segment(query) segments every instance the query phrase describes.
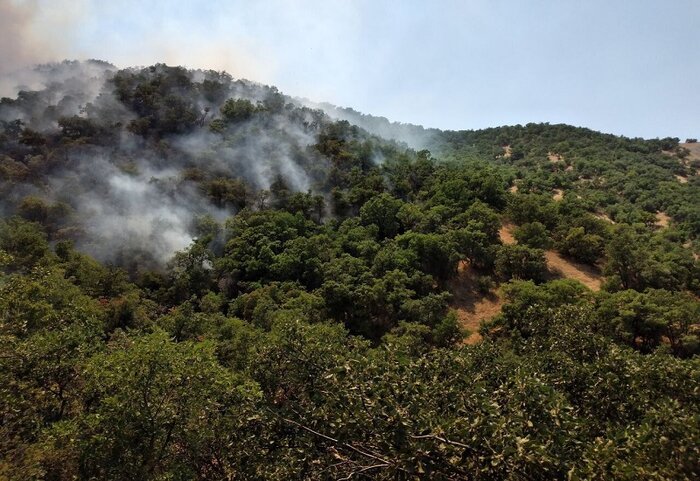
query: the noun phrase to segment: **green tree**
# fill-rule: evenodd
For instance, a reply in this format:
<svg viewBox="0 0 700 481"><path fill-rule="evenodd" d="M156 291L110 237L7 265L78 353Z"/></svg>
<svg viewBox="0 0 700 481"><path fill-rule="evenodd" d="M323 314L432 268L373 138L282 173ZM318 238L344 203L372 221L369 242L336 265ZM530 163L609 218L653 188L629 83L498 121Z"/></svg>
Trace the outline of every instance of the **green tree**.
<svg viewBox="0 0 700 481"><path fill-rule="evenodd" d="M0 220L0 248L11 256L11 262L7 267L12 270L28 270L35 266L48 263L53 256L50 251L45 232L35 223L28 222L18 218L12 218L8 220Z"/></svg>
<svg viewBox="0 0 700 481"><path fill-rule="evenodd" d="M538 249L546 249L551 243L546 227L541 223L536 221L534 222L524 224L515 229L514 236L519 244L527 245L527 246Z"/></svg>
<svg viewBox="0 0 700 481"><path fill-rule="evenodd" d="M382 194L371 199L363 205L360 211L360 219L364 225L368 225L372 224L378 226L378 239L392 238L399 233L400 224L397 216L401 208L403 203L399 200L392 197L388 194Z"/></svg>
<svg viewBox="0 0 700 481"><path fill-rule="evenodd" d="M134 339L122 336L114 340L110 351L94 357L86 367L86 394L92 401L84 414L74 422L80 430L76 440L81 459L69 459L65 462L81 462L80 471L86 476L108 479L158 479L166 475L193 476L200 464L209 465L216 463L215 459L206 460L201 449L223 456L228 462L217 469L234 474L237 470L230 458L243 453L223 453L224 446L234 444L238 433L245 424L245 415L239 417L249 403L258 396L255 384L237 378L218 364L211 345L186 342L175 344L161 331Z"/></svg>
<svg viewBox="0 0 700 481"><path fill-rule="evenodd" d="M256 111L256 107L249 100L243 99L228 99L220 109L223 118L230 122L238 122L249 119Z"/></svg>
<svg viewBox="0 0 700 481"><path fill-rule="evenodd" d="M593 264L603 255L605 246L604 240L600 235L586 233L584 227L574 227L569 229L565 236L557 245L558 249L564 254L582 262L589 264Z"/></svg>
<svg viewBox="0 0 700 481"><path fill-rule="evenodd" d="M530 279L536 282L540 282L545 279L547 272L547 265L544 253L542 250L519 245L505 245L500 247L496 255L495 264L496 273L500 276L506 279Z"/></svg>

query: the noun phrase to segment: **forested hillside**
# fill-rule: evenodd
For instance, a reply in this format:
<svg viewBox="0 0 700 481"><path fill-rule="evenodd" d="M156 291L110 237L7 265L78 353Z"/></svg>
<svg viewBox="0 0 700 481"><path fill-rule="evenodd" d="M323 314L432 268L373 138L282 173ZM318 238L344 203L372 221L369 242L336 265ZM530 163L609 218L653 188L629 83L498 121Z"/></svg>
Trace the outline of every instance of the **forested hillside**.
<svg viewBox="0 0 700 481"><path fill-rule="evenodd" d="M501 480L560 479L697 479L700 474L700 157L695 143L681 144L678 139L630 139L565 125L533 124L468 131L441 131L400 124L327 105L312 106L268 87L212 71L196 71L162 65L121 70L101 61L63 63L36 68L32 85L0 103L0 480L455 479Z"/></svg>

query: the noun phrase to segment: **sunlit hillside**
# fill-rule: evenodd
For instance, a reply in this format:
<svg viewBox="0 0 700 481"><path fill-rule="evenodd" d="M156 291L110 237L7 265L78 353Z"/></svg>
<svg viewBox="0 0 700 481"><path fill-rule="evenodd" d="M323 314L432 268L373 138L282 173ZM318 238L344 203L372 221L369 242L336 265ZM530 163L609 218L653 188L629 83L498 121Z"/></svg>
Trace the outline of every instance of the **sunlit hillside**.
<svg viewBox="0 0 700 481"><path fill-rule="evenodd" d="M25 74L31 81L13 97L0 100L0 480L196 480L383 479L388 480L697 479L700 441L700 146L675 138L628 138L567 125L542 123L456 131L429 129L289 96L273 87L214 71L163 65L123 69L95 60L42 65Z"/></svg>

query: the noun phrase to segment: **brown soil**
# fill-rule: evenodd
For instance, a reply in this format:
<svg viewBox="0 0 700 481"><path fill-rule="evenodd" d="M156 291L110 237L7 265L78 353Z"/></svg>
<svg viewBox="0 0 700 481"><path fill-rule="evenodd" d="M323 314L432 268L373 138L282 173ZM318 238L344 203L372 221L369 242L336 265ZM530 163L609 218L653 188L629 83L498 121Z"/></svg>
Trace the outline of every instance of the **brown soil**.
<svg viewBox="0 0 700 481"><path fill-rule="evenodd" d="M505 223L499 230L500 241L504 244L515 244L516 242L515 237L514 239L513 233L515 226L509 223Z"/></svg>
<svg viewBox="0 0 700 481"><path fill-rule="evenodd" d="M552 163L556 163L563 162L563 157L560 155L552 152L548 152L548 160Z"/></svg>
<svg viewBox="0 0 700 481"><path fill-rule="evenodd" d="M691 153L687 156L685 160L688 161L700 160L700 143L680 143L679 146L686 149Z"/></svg>
<svg viewBox="0 0 700 481"><path fill-rule="evenodd" d="M510 145L507 145L503 147L504 151L503 158L509 159L512 155L512 149Z"/></svg>
<svg viewBox="0 0 700 481"><path fill-rule="evenodd" d="M607 214L603 213L595 213L594 216L595 217L605 221L611 224L615 224L615 223Z"/></svg>
<svg viewBox="0 0 700 481"><path fill-rule="evenodd" d="M464 344L474 344L479 342L482 338L478 332L481 322L492 318L500 312L503 303L497 292L491 292L485 295L477 290L477 272L465 261L461 261L458 267L458 275L448 283L448 287L453 297L450 307L455 310L461 326L470 331L470 335L463 340ZM504 223L499 231L500 239L505 244L515 244L516 240L513 236L514 224Z"/></svg>
<svg viewBox="0 0 700 481"><path fill-rule="evenodd" d="M549 269L554 274L560 277L576 280L587 286L590 290L596 291L600 290L602 284L603 276L599 269L565 258L557 252L550 250L546 252L546 257Z"/></svg>
<svg viewBox="0 0 700 481"><path fill-rule="evenodd" d="M577 280L591 289L595 291L600 290L603 279L602 274L599 269L583 264L574 261L564 257L556 251L550 250L545 252L549 270L557 277L562 277ZM514 225L506 222L499 231L501 241L505 244L515 244L516 240L513 236Z"/></svg>
<svg viewBox="0 0 700 481"><path fill-rule="evenodd" d="M663 212L657 212L656 215L656 225L660 227L664 228L668 226L671 219L672 218L665 213Z"/></svg>
<svg viewBox="0 0 700 481"><path fill-rule="evenodd" d="M470 267L468 262L461 261L458 268L458 275L450 281L449 288L453 296L450 307L455 310L461 326L470 331L470 335L463 340L464 344L475 344L483 338L478 332L481 322L492 318L501 312L502 301L498 294L493 292L486 295L479 292L477 288L477 275L474 269Z"/></svg>
<svg viewBox="0 0 700 481"><path fill-rule="evenodd" d="M683 184L688 183L688 178L684 176L677 175L675 176L678 181Z"/></svg>
<svg viewBox="0 0 700 481"><path fill-rule="evenodd" d="M471 267L467 261L460 261L458 268L458 274L449 282L448 287L453 296L450 306L456 313L461 326L470 331L470 335L463 340L464 344L474 344L480 342L482 338L478 331L482 322L491 319L500 313L503 303L498 291L492 291L485 295L477 289L477 272ZM600 290L603 278L602 274L599 269L570 260L565 258L558 253L550 250L545 253L549 269L555 277L562 277L577 280L592 290L596 291ZM516 240L513 236L514 225L506 222L499 231L501 241L505 244L515 244Z"/></svg>
<svg viewBox="0 0 700 481"><path fill-rule="evenodd" d="M555 189L554 191L553 200L557 201L561 201L563 199L564 195L564 191L560 189Z"/></svg>

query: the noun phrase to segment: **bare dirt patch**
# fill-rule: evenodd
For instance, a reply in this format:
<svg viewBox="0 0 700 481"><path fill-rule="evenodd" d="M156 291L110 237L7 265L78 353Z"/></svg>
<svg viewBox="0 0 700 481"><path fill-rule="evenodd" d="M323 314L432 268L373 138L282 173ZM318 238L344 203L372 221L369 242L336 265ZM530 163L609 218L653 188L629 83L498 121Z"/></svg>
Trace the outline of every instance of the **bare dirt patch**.
<svg viewBox="0 0 700 481"><path fill-rule="evenodd" d="M564 191L560 189L555 189L554 192L553 196L553 200L557 201L561 201L563 199L564 195Z"/></svg>
<svg viewBox="0 0 700 481"><path fill-rule="evenodd" d="M591 290L596 291L600 290L602 284L603 278L601 271L597 268L576 262L570 259L564 257L556 251L548 250L545 254L550 271L557 276L576 280L587 286Z"/></svg>
<svg viewBox="0 0 700 481"><path fill-rule="evenodd" d="M515 184L508 189L510 193L514 193L514 194L518 192L518 186Z"/></svg>
<svg viewBox="0 0 700 481"><path fill-rule="evenodd" d="M676 179L682 184L688 183L688 178L684 176L676 175L675 174Z"/></svg>
<svg viewBox="0 0 700 481"><path fill-rule="evenodd" d="M700 143L696 142L697 143L680 143L679 146L688 150L690 154L684 159L687 161L691 161L700 160Z"/></svg>
<svg viewBox="0 0 700 481"><path fill-rule="evenodd" d="M478 272L471 267L466 260L459 263L457 276L450 280L447 286L453 297L449 306L455 311L461 326L470 331L470 335L462 341L466 344L474 344L480 342L482 338L478 331L482 322L493 318L501 312L503 301L498 290L492 290L485 294L478 289ZM599 269L564 258L561 254L551 250L546 252L546 258L549 270L554 276L577 280L592 290L597 291L601 288L603 277ZM515 226L509 223L504 223L499 231L501 241L507 245L516 243L513 233Z"/></svg>
<svg viewBox="0 0 700 481"><path fill-rule="evenodd" d="M510 145L505 145L504 147L503 145L504 152L502 156L502 157L507 159L511 158L512 154L512 149Z"/></svg>
<svg viewBox="0 0 700 481"><path fill-rule="evenodd" d="M548 250L545 254L549 271L556 277L560 277L577 280L592 290L596 291L601 289L603 278L602 272L598 268L583 264L564 257L556 251ZM504 223L499 231L500 238L503 244L515 244L516 242L513 233L515 226L509 223Z"/></svg>
<svg viewBox="0 0 700 481"><path fill-rule="evenodd" d="M497 292L490 292L485 295L477 290L477 272L465 261L461 261L458 267L458 275L447 284L453 296L450 307L455 310L461 326L470 331L470 335L463 340L464 344L474 344L479 342L482 338L478 332L481 322L492 318L500 313L503 302Z"/></svg>
<svg viewBox="0 0 700 481"><path fill-rule="evenodd" d="M552 152L548 152L547 157L548 155L548 160L552 163L559 163L564 161L562 156L558 154Z"/></svg>
<svg viewBox="0 0 700 481"><path fill-rule="evenodd" d="M656 218L656 225L662 228L664 228L668 226L671 219L672 218L665 213L660 211L655 214Z"/></svg>
<svg viewBox="0 0 700 481"><path fill-rule="evenodd" d="M599 213L594 213L593 216L597 218L605 221L611 224L615 224L615 221L610 218L607 214L598 212Z"/></svg>
<svg viewBox="0 0 700 481"><path fill-rule="evenodd" d="M515 244L516 242L515 237L514 239L513 233L515 226L509 223L504 223L499 230L499 234L501 242L506 245L511 244Z"/></svg>

